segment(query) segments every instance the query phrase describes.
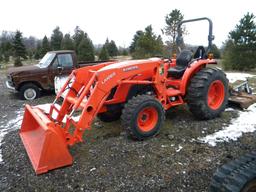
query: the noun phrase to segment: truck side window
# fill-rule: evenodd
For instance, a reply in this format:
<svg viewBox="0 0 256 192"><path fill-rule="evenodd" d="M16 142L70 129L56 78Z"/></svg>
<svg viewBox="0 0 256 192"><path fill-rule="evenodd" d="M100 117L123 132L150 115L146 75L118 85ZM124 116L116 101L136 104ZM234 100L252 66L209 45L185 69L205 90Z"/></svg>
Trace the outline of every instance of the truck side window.
<svg viewBox="0 0 256 192"><path fill-rule="evenodd" d="M52 65L53 68L57 68L58 66L58 59L56 57Z"/></svg>
<svg viewBox="0 0 256 192"><path fill-rule="evenodd" d="M73 67L73 62L71 54L60 54L58 55L58 59L59 65L60 65L65 68L69 68Z"/></svg>

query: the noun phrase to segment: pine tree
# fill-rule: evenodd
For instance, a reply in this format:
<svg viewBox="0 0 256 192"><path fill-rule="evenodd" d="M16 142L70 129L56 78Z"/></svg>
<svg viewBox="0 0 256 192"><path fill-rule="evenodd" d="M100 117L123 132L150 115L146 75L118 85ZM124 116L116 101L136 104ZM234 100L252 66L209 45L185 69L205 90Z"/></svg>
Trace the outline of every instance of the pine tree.
<svg viewBox="0 0 256 192"><path fill-rule="evenodd" d="M108 44L107 49L110 57L113 57L118 55L118 50L116 45L114 41L112 39L109 44L108 42Z"/></svg>
<svg viewBox="0 0 256 192"><path fill-rule="evenodd" d="M59 27L57 26L53 31L53 33L51 37L51 46L53 50L60 50L61 48L61 42L63 38L63 33L61 32Z"/></svg>
<svg viewBox="0 0 256 192"><path fill-rule="evenodd" d="M126 56L128 55L128 52L126 48L123 48L121 54L121 55ZM120 52L120 51L119 50L119 52Z"/></svg>
<svg viewBox="0 0 256 192"><path fill-rule="evenodd" d="M42 56L42 49L41 42L39 41L37 42L37 46L34 56L34 58L37 60L41 58L42 58L43 54Z"/></svg>
<svg viewBox="0 0 256 192"><path fill-rule="evenodd" d="M145 32L144 32L137 37L138 32L137 34L136 32L134 39L136 39L136 43L132 42L132 44L136 45L134 47L134 51L131 55L135 58L146 58L154 56L162 55L163 53L163 44L161 36L156 36L153 32L152 26L150 24L149 26L145 28Z"/></svg>
<svg viewBox="0 0 256 192"><path fill-rule="evenodd" d="M15 60L14 65L16 66L20 66L22 65L21 58L27 59L26 53L26 49L22 39L22 34L21 32L17 30L15 35L14 38L13 42L14 56Z"/></svg>
<svg viewBox="0 0 256 192"><path fill-rule="evenodd" d="M44 56L47 52L51 50L49 41L48 40L47 36L44 36L43 40L42 41L42 45L41 49L40 56Z"/></svg>
<svg viewBox="0 0 256 192"><path fill-rule="evenodd" d="M13 51L12 40L13 42L14 36L15 34L12 32L2 31L2 33L0 37L0 47L2 54L2 56L4 60L4 62L9 62L9 58L14 54Z"/></svg>
<svg viewBox="0 0 256 192"><path fill-rule="evenodd" d="M221 58L221 54L219 49L218 48L214 43L211 48L211 52L213 55L215 59L220 59Z"/></svg>
<svg viewBox="0 0 256 192"><path fill-rule="evenodd" d="M70 34L65 34L63 39L62 40L61 45L61 49L66 50L74 50L74 43L72 39L71 38Z"/></svg>
<svg viewBox="0 0 256 192"><path fill-rule="evenodd" d="M3 56L1 48L0 50L0 62L4 61L3 60Z"/></svg>
<svg viewBox="0 0 256 192"><path fill-rule="evenodd" d="M38 39L34 38L36 37L30 36L28 38L26 37L23 38L25 47L26 47L28 58L31 60L33 57L35 53L36 49L36 47Z"/></svg>
<svg viewBox="0 0 256 192"><path fill-rule="evenodd" d="M81 41L78 47L78 60L81 61L94 61L95 59L94 51L94 47L92 41L88 38L90 37L84 37Z"/></svg>
<svg viewBox="0 0 256 192"><path fill-rule="evenodd" d="M223 58L224 59L223 64L226 69L243 70L248 70L256 68L256 26L255 19L256 17L251 13L247 13L240 21L236 26L234 30L232 30L229 34L229 39L226 41L225 46Z"/></svg>
<svg viewBox="0 0 256 192"><path fill-rule="evenodd" d="M169 39L166 43L172 54L176 53L177 51L176 38L178 34L177 27L178 27L178 23L182 21L184 17L180 10L176 9L175 9L170 12L170 13L166 15L165 19L166 25L162 31L163 31L163 33L169 37ZM182 33L185 33L185 29L183 26Z"/></svg>
<svg viewBox="0 0 256 192"><path fill-rule="evenodd" d="M137 46L138 41L144 34L144 32L140 30L138 31L137 31L133 38L132 42L129 48L130 53L134 53Z"/></svg>
<svg viewBox="0 0 256 192"><path fill-rule="evenodd" d="M99 56L99 60L109 60L109 54L107 49L105 45L104 45L101 50Z"/></svg>
<svg viewBox="0 0 256 192"><path fill-rule="evenodd" d="M74 48L77 54L78 52L79 44L80 44L83 39L83 38L87 38L87 33L86 33L82 30L78 27L80 26L76 26L76 28L75 28L73 37L72 37L74 41Z"/></svg>

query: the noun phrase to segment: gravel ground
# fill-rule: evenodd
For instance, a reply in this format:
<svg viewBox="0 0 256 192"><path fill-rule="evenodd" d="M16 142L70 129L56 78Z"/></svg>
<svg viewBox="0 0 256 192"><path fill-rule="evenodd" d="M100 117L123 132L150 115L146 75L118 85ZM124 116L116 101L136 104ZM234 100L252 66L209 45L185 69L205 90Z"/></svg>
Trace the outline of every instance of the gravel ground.
<svg viewBox="0 0 256 192"><path fill-rule="evenodd" d="M92 130L85 134L86 138L86 142L73 146L70 151L74 158L74 164L71 166L51 171L46 174L36 176L30 162L22 143L18 134L18 130L10 131L4 138L2 148L3 161L0 165L0 191L197 191L207 191L212 176L217 167L226 162L250 151L256 148L256 133L246 133L236 141L225 143L220 143L213 147L198 141L198 137L202 137L221 129L230 123L231 119L237 117L238 112L234 110L225 111L222 116L213 120L205 121L199 121L195 119L185 106L168 111L166 120L164 126L161 130L160 134L155 137L142 142L134 141L126 137L123 131L119 121L112 123L103 123L96 119ZM4 123L16 118L15 112L24 107L24 102L33 105L47 103L51 102L55 96L49 94L32 102L26 102L17 99L17 95L8 93L3 84L4 72L0 72L0 117L4 119Z"/></svg>

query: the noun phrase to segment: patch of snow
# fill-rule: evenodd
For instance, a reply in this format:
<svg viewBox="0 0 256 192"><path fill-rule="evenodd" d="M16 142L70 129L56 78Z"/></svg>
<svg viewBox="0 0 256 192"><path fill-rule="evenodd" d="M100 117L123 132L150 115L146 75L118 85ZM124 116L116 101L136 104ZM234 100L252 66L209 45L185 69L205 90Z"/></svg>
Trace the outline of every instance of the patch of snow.
<svg viewBox="0 0 256 192"><path fill-rule="evenodd" d="M49 113L50 112L50 108L52 104L50 103L45 103L47 104L37 105L38 108L42 109L45 113ZM58 114L59 113L55 110L53 110L52 117L54 119L56 119ZM76 122L78 122L80 118L80 116L73 116L72 119ZM54 104L57 109L60 110L61 106L57 104ZM62 121L64 123L66 123L67 119L67 116L65 116Z"/></svg>
<svg viewBox="0 0 256 192"><path fill-rule="evenodd" d="M180 152L183 147L179 145L178 148L177 150L176 148L176 152Z"/></svg>
<svg viewBox="0 0 256 192"><path fill-rule="evenodd" d="M225 111L235 111L235 109L233 108L226 108Z"/></svg>
<svg viewBox="0 0 256 192"><path fill-rule="evenodd" d="M97 169L94 167L90 169L90 172L95 171Z"/></svg>
<svg viewBox="0 0 256 192"><path fill-rule="evenodd" d="M230 83L233 83L237 81L237 80L241 80L244 81L247 79L245 78L250 78L256 76L248 73L229 72L227 74L226 72L227 78L228 78Z"/></svg>
<svg viewBox="0 0 256 192"><path fill-rule="evenodd" d="M211 146L215 146L219 142L227 142L231 140L237 141L236 140L240 137L241 137L243 133L248 133L256 131L256 121L255 117L256 113L256 103L252 105L245 111L240 111L239 113L239 117L235 119L232 120L230 125L219 131L207 136L202 138L198 138L200 142L207 143Z"/></svg>
<svg viewBox="0 0 256 192"><path fill-rule="evenodd" d="M6 123L6 119L4 119L8 116L6 115L4 116L1 121L0 124L3 124L0 127L0 163L4 162L3 161L2 156L2 152L1 147L3 143L3 139L5 135L9 132L20 128L22 122L23 116L24 111L23 108L19 110L15 112L16 116L16 118L11 120Z"/></svg>

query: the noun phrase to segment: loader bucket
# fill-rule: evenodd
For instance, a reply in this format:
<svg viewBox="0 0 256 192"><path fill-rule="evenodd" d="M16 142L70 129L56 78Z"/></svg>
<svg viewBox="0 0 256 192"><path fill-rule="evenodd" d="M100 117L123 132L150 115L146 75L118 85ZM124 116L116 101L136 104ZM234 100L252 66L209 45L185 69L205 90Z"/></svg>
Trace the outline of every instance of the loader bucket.
<svg viewBox="0 0 256 192"><path fill-rule="evenodd" d="M34 169L37 174L41 174L53 169L73 164L72 163L73 159L68 150L65 140L64 134L60 127L55 125L43 112L43 111L38 108L27 105L25 107L25 112L21 128L19 133L26 150Z"/></svg>

